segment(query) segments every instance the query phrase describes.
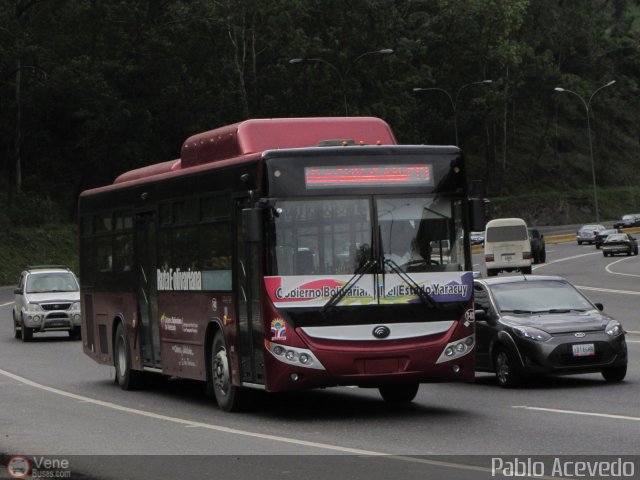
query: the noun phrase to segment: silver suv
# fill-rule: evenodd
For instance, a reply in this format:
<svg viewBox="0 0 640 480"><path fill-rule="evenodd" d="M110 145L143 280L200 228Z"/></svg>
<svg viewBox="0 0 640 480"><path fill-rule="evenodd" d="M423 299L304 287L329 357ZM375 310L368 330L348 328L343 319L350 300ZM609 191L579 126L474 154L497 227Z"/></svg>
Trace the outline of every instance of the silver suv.
<svg viewBox="0 0 640 480"><path fill-rule="evenodd" d="M71 338L79 340L81 332L80 297L78 280L71 270L62 266L37 266L28 268L21 274L18 286L14 291L14 299L13 318L15 338L20 338L25 342L31 341L34 333L49 331L68 331Z"/></svg>

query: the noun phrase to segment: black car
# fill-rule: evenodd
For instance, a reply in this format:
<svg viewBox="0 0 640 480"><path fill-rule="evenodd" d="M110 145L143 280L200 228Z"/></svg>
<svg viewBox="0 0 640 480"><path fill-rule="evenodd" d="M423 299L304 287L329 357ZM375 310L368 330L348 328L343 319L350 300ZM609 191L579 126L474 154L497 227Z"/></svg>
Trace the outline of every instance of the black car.
<svg viewBox="0 0 640 480"><path fill-rule="evenodd" d="M534 265L535 264L543 263L546 262L546 247L544 237L544 235L539 232L539 230L532 228L528 228L531 247L531 252Z"/></svg>
<svg viewBox="0 0 640 480"><path fill-rule="evenodd" d="M596 233L594 239L594 244L596 248L596 249L600 249L605 240L609 235L614 234L620 233L620 229L605 229L607 230L603 230Z"/></svg>
<svg viewBox="0 0 640 480"><path fill-rule="evenodd" d="M602 250L605 257L618 254L626 254L627 256L634 255L638 255L638 245L635 237L628 234L620 233L616 234L612 234L607 237L602 245Z"/></svg>
<svg viewBox="0 0 640 480"><path fill-rule="evenodd" d="M627 368L627 349L623 327L619 322L604 314L602 304L593 304L569 282L561 277L549 276L523 275L474 280L476 335L476 371L495 372L498 383L505 388L518 385L527 374L571 374L600 372L608 382L623 381Z"/></svg>
<svg viewBox="0 0 640 480"><path fill-rule="evenodd" d="M613 227L617 229L622 228L628 228L633 227L640 226L640 214L626 214L621 217L621 219L614 222Z"/></svg>

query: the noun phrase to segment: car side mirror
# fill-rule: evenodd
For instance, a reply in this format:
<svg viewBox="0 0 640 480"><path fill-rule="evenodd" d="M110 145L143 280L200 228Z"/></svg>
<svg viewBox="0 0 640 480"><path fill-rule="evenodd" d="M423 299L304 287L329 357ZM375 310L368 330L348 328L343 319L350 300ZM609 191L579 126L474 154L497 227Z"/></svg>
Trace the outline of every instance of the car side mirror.
<svg viewBox="0 0 640 480"><path fill-rule="evenodd" d="M604 307L602 303L596 303L594 304L599 311L603 311L604 309Z"/></svg>
<svg viewBox="0 0 640 480"><path fill-rule="evenodd" d="M489 317L486 311L482 309L475 309L474 311L474 315L475 321L479 321L484 322L488 321Z"/></svg>
<svg viewBox="0 0 640 480"><path fill-rule="evenodd" d="M22 294L22 290L20 288L16 288L15 290L14 288L14 294L18 295Z"/></svg>

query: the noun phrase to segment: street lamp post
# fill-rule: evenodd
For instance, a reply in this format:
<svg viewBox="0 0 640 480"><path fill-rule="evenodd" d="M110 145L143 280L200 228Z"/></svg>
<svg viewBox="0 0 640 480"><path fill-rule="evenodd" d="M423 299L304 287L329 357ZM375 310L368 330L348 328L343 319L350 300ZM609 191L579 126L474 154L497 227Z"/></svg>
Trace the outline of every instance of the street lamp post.
<svg viewBox="0 0 640 480"><path fill-rule="evenodd" d="M599 91L616 83L616 80L612 80L595 90L591 95L587 101L579 94L571 90L559 87L553 89L557 92L565 92L573 94L579 98L583 104L585 108L587 118L588 136L589 142L592 177L592 181L596 222L600 223L599 207L598 202L595 166L593 151L592 139L590 123L590 105L593 98Z"/></svg>
<svg viewBox="0 0 640 480"><path fill-rule="evenodd" d="M353 59L347 68L343 72L332 63L322 58L293 58L289 60L289 64L310 63L321 63L326 65L336 72L340 80L343 93L343 99L345 114L345 116L348 116L348 99L346 83L346 79L353 65L359 60L365 56L374 54L387 55L395 52L391 49L382 49L378 50L363 53Z"/></svg>
<svg viewBox="0 0 640 480"><path fill-rule="evenodd" d="M444 93L448 98L451 104L453 112L454 126L455 139L456 145L459 145L458 133L457 120L457 109L458 99L460 94L462 90L468 87L473 85L484 84L491 84L493 80L487 79L482 81L474 82L463 85L458 89L454 97L447 91L441 88L437 87L433 87L423 88L419 87L413 88L413 92L421 92L435 90Z"/></svg>

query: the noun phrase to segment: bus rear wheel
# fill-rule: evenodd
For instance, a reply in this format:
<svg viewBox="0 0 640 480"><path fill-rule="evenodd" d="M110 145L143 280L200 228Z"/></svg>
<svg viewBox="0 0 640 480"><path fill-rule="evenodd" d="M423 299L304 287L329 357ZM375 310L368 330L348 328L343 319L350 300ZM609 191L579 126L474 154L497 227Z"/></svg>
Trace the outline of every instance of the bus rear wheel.
<svg viewBox="0 0 640 480"><path fill-rule="evenodd" d="M114 345L114 364L116 372L116 381L123 390L135 390L141 387L143 382L143 372L134 370L132 368L130 347L128 342L123 324L119 323L116 331L116 335Z"/></svg>
<svg viewBox="0 0 640 480"><path fill-rule="evenodd" d="M222 331L217 331L214 337L211 350L211 359L210 376L213 388L214 395L219 406L223 411L234 412L242 410L246 405L247 392L240 387L233 385L230 372L230 362Z"/></svg>
<svg viewBox="0 0 640 480"><path fill-rule="evenodd" d="M394 384L382 386L379 387L379 391L382 397L386 402L393 403L409 403L414 400L419 388L419 383L415 382L399 384Z"/></svg>

